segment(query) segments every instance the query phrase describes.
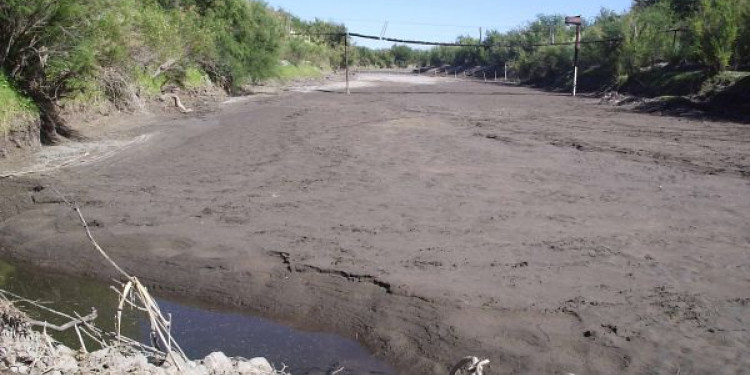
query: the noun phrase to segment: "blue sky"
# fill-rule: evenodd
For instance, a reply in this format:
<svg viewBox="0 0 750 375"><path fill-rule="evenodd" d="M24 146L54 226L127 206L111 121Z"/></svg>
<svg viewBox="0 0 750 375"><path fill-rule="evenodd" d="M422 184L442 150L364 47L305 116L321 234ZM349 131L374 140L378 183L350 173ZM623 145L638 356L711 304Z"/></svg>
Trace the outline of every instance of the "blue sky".
<svg viewBox="0 0 750 375"><path fill-rule="evenodd" d="M265 0L273 8L282 8L306 20L320 19L345 24L351 32L375 35L380 35L384 22L388 21L386 36L394 38L449 42L454 41L458 35L469 35L478 38L479 28L506 31L526 24L538 14L553 14L595 16L602 7L622 12L630 8L632 0L520 0L471 0L467 1L449 0ZM393 43L355 39L356 44L376 48L389 48Z"/></svg>

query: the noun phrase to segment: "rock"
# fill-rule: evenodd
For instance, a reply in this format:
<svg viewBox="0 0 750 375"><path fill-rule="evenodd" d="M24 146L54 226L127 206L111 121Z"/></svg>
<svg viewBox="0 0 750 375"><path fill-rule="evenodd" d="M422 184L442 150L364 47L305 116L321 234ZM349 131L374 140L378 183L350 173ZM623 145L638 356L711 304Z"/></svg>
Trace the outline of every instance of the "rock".
<svg viewBox="0 0 750 375"><path fill-rule="evenodd" d="M103 348L103 349L92 352L89 355L89 359L92 360L100 361L104 361L107 356L108 356L110 352L109 348Z"/></svg>
<svg viewBox="0 0 750 375"><path fill-rule="evenodd" d="M6 367L12 367L16 362L16 354L11 352L4 356L2 360Z"/></svg>
<svg viewBox="0 0 750 375"><path fill-rule="evenodd" d="M232 362L224 353L220 352L214 352L205 357L203 363L211 373L216 373L220 374L227 373L231 372L233 369Z"/></svg>
<svg viewBox="0 0 750 375"><path fill-rule="evenodd" d="M128 369L137 371L146 370L150 365L145 355L141 354L134 354L127 357L127 365Z"/></svg>
<svg viewBox="0 0 750 375"><path fill-rule="evenodd" d="M27 374L29 371L30 370L28 366L24 365L18 365L14 366L11 366L10 368L10 372L22 374Z"/></svg>
<svg viewBox="0 0 750 375"><path fill-rule="evenodd" d="M169 356L162 366L166 371L167 374L194 375L207 375L209 371L206 366L200 365L193 361L185 361L175 352L173 356Z"/></svg>
<svg viewBox="0 0 750 375"><path fill-rule="evenodd" d="M72 349L66 346L62 345L55 346L55 350L59 356L71 356L71 357L75 356L76 352Z"/></svg>
<svg viewBox="0 0 750 375"><path fill-rule="evenodd" d="M191 367L181 373L180 375L209 375L210 371L206 366L198 364L195 364L192 362L195 365Z"/></svg>
<svg viewBox="0 0 750 375"><path fill-rule="evenodd" d="M237 373L241 374L250 375L268 375L276 373L274 369L271 365L265 358L261 357L257 357L251 359L247 361L241 361L237 363L236 369Z"/></svg>
<svg viewBox="0 0 750 375"><path fill-rule="evenodd" d="M65 373L72 373L76 372L79 368L78 363L74 357L70 355L62 355L55 359L53 366L55 369Z"/></svg>
<svg viewBox="0 0 750 375"><path fill-rule="evenodd" d="M207 374L209 373L209 369L205 366L201 364L195 368L196 375L197 374Z"/></svg>
<svg viewBox="0 0 750 375"><path fill-rule="evenodd" d="M256 367L251 364L248 362L243 361L239 361L236 365L236 372L239 374L252 374L256 371Z"/></svg>

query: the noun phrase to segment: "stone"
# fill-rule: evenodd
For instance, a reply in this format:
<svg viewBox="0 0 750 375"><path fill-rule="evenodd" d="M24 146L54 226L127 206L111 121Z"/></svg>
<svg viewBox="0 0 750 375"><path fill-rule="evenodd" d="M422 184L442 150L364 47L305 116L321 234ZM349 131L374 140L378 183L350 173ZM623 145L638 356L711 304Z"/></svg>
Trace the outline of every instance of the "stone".
<svg viewBox="0 0 750 375"><path fill-rule="evenodd" d="M2 360L6 367L12 367L16 362L16 355L12 352L4 356Z"/></svg>
<svg viewBox="0 0 750 375"><path fill-rule="evenodd" d="M64 356L62 355L70 356L74 356L76 353L76 351L68 347L63 345L60 345L55 347L55 349L57 353L57 355Z"/></svg>
<svg viewBox="0 0 750 375"><path fill-rule="evenodd" d="M209 373L209 369L205 366L201 364L198 364L193 368L189 371L190 375L208 375Z"/></svg>
<svg viewBox="0 0 750 375"><path fill-rule="evenodd" d="M261 357L256 357L246 361L242 361L237 363L237 372L241 374L252 375L268 375L276 373L274 369L271 365L265 358Z"/></svg>
<svg viewBox="0 0 750 375"><path fill-rule="evenodd" d="M228 373L233 370L232 362L224 353L220 352L214 352L206 356L202 363L208 368L210 372L219 374Z"/></svg>
<svg viewBox="0 0 750 375"><path fill-rule="evenodd" d="M79 367L78 363L74 357L69 355L62 355L57 358L54 362L54 368L61 371L65 373L72 373L77 371Z"/></svg>

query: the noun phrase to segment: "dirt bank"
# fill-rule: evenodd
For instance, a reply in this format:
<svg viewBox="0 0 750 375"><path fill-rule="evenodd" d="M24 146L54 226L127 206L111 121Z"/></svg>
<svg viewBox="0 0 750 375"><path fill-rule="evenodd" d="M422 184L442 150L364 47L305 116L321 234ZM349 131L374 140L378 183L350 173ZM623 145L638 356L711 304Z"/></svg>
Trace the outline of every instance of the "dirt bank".
<svg viewBox="0 0 750 375"><path fill-rule="evenodd" d="M41 265L104 277L111 276L88 244L73 215L50 190L54 186L80 202L100 242L125 269L164 290L237 305L300 325L336 331L361 340L399 366L405 374L439 374L464 354L491 358L491 374L536 373L741 373L750 367L750 301L750 126L636 114L597 104L597 100L545 93L518 87L444 80L430 86L395 82L357 88L350 97L337 92L293 92L227 104L218 112L149 126L149 140L82 167L57 169L31 181L0 179L9 201L26 203L0 225L1 253Z"/></svg>

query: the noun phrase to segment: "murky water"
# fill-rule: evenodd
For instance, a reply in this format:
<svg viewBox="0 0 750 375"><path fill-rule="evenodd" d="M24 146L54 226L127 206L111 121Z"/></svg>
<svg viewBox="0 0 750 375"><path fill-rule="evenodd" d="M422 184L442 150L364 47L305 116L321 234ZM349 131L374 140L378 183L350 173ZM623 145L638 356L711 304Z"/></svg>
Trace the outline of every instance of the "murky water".
<svg viewBox="0 0 750 375"><path fill-rule="evenodd" d="M229 312L174 300L159 298L158 302L163 312L172 314L173 324L173 334L190 358L201 358L214 351L221 351L230 356L239 356L248 358L260 356L265 357L278 368L285 364L292 374L328 374L344 367L338 374L397 374L392 367L374 357L356 342L333 334L301 331L261 318L236 312ZM75 312L85 316L93 306L98 310L97 326L106 330L113 330L117 299L116 293L105 283L85 278L50 273L30 266L14 264L0 260L0 287L29 299L45 302L47 306L69 314ZM133 312L124 314L123 335L148 342L148 326L144 319ZM76 349L80 346L73 331L61 334L54 333L55 338ZM56 324L64 324L60 319L36 310L30 310L30 315L37 320L46 320Z"/></svg>

